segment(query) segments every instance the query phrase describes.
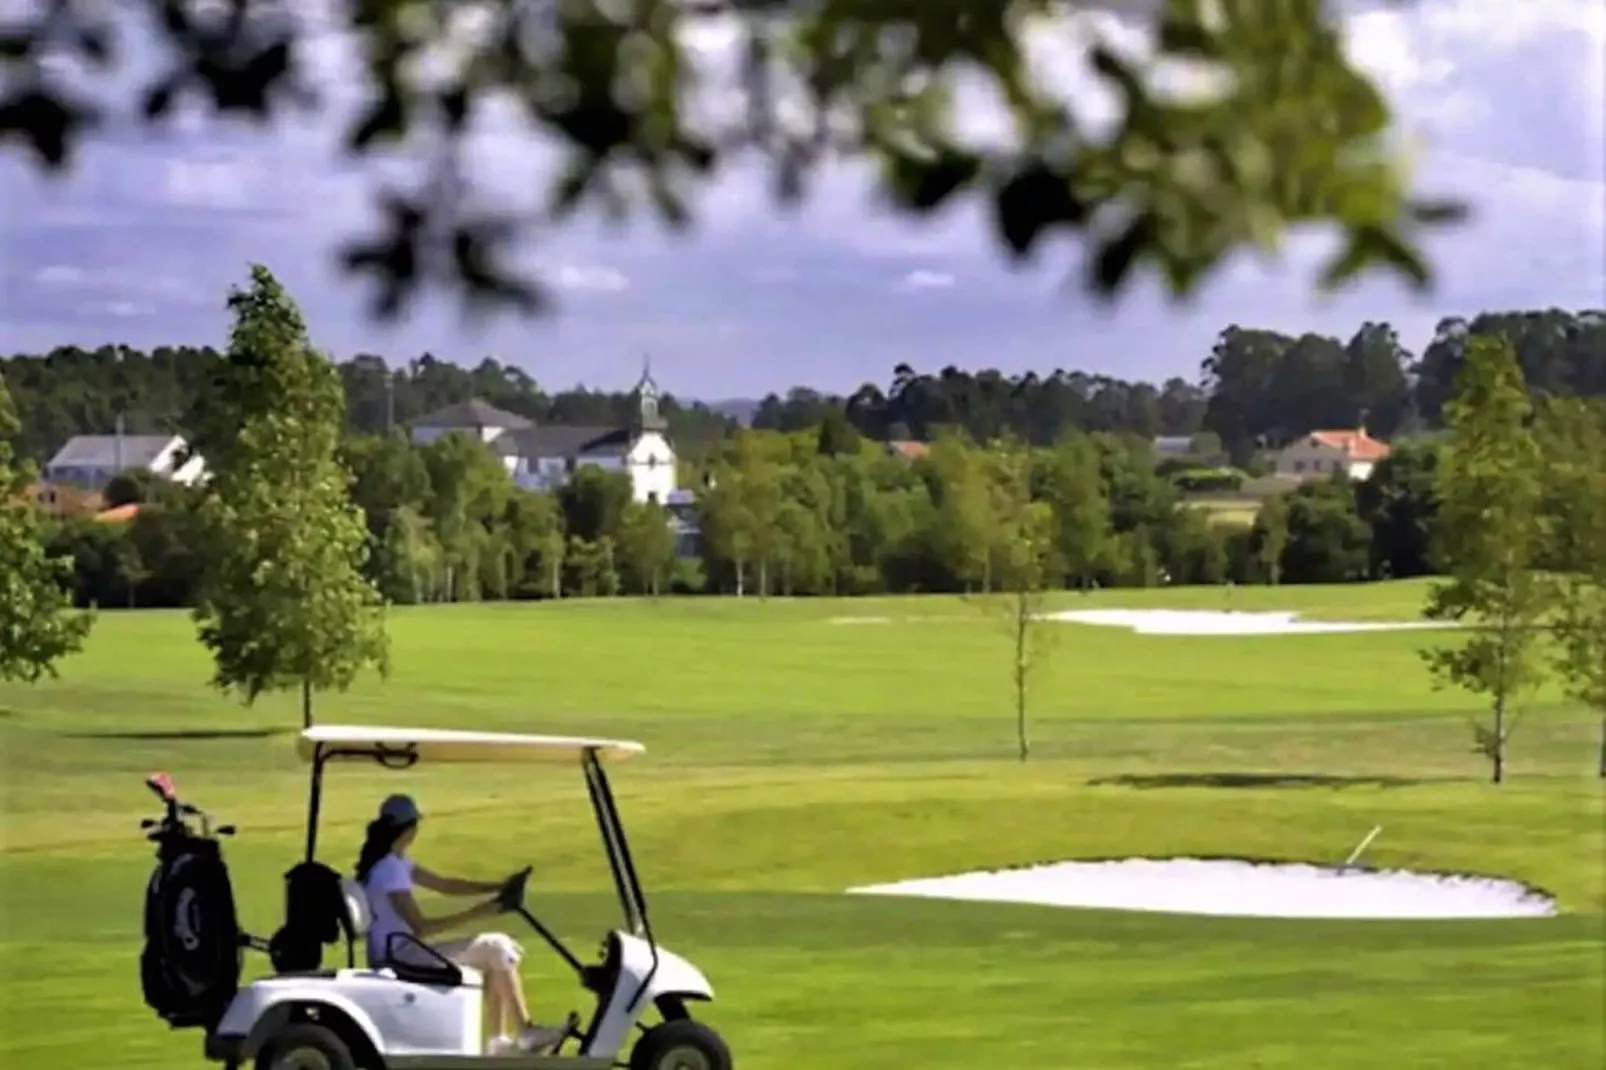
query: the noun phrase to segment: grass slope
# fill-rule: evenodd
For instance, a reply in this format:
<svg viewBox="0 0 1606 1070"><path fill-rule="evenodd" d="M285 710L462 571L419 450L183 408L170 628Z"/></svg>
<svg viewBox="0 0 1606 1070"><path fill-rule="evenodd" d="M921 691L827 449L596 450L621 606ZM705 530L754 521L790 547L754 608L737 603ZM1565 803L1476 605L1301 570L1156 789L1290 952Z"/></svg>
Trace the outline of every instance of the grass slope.
<svg viewBox="0 0 1606 1070"><path fill-rule="evenodd" d="M1141 637L1115 630L1063 625L1036 694L1034 761L1014 763L1005 630L973 607L937 598L838 602L622 602L432 608L394 613L395 676L323 702L321 719L625 734L646 741L649 756L620 769L617 783L664 941L706 968L720 993L709 1015L731 1039L743 1070L1023 1067L1087 1070L1333 1070L1378 1063L1407 1068L1594 1070L1603 1060L1603 798L1591 771L1593 725L1583 713L1541 695L1515 740L1513 783L1494 789L1470 749L1465 696L1432 690L1417 655L1424 633L1206 639ZM208 663L182 614L109 614L58 683L0 689L5 821L0 822L0 1065L50 1070L115 1059L121 1067L198 1065L198 1037L167 1033L141 1004L135 967L142 888L150 863L135 826L148 808L139 777L164 767L195 797L243 828L230 853L245 922L260 933L276 925L282 872L298 851L304 783L290 746L295 703L273 698L248 711L207 691ZM1555 892L1570 913L1558 919L1497 922L1317 922L1195 918L841 896L848 885L1060 858L1198 854L1337 860L1375 823L1386 829L1368 855L1373 864L1510 875ZM377 798L405 782L431 814L419 853L438 868L494 875L534 862L534 906L585 949L612 919L611 896L577 776L478 769L399 775L343 770L326 801L325 858L344 869ZM1329 618L1410 618L1423 590L1407 584L1370 588L1110 593L1062 600L1074 604L1301 610ZM526 969L533 1000L548 1016L569 1009L576 993L558 963L534 952ZM841 626L832 617L888 616L893 624Z"/></svg>

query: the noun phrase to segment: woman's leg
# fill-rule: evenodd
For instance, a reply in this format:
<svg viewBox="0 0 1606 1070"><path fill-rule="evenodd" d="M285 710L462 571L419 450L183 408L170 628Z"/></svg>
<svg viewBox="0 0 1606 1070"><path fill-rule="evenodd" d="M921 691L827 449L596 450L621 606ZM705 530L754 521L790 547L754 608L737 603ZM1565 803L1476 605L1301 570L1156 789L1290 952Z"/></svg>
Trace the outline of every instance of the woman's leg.
<svg viewBox="0 0 1606 1070"><path fill-rule="evenodd" d="M513 1014L517 1029L527 1028L531 1023L527 1002L523 989L521 974L515 966L499 972L506 985L506 1007Z"/></svg>
<svg viewBox="0 0 1606 1070"><path fill-rule="evenodd" d="M485 1005L488 1037L511 1037L517 1028L508 1022L507 982L505 973L500 970L490 970L483 973L485 988Z"/></svg>
<svg viewBox="0 0 1606 1070"><path fill-rule="evenodd" d="M507 976L496 956L489 954L483 941L477 938L450 941L432 945L436 951L457 965L480 971L483 981L484 1040L488 1042L494 1038L511 1036L524 1026L522 1020L511 1024L507 1021L509 1009Z"/></svg>
<svg viewBox="0 0 1606 1070"><path fill-rule="evenodd" d="M468 940L455 961L481 971L485 978L488 996L494 989L499 1016L493 1020L497 1035L511 1037L525 1050L542 1049L560 1042L567 1032L567 1027L541 1027L531 1020L518 967L522 957L522 950L513 939L501 933L485 933Z"/></svg>

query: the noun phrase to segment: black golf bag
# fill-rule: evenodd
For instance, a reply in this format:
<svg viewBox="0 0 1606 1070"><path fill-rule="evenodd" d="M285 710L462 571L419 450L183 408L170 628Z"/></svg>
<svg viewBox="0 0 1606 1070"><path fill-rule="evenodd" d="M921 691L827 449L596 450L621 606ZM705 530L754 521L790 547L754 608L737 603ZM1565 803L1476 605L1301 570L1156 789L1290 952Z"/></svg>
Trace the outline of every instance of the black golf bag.
<svg viewBox="0 0 1606 1070"><path fill-rule="evenodd" d="M161 820L145 822L149 839L157 844L157 864L147 885L144 916L145 942L139 963L145 1002L173 1028L215 1028L238 991L247 939L238 926L232 886L217 836L231 834L232 828L210 828L210 819L193 807L178 801L167 778L158 775L147 782L167 804L167 814ZM202 818L202 831L198 833L185 822L186 815Z"/></svg>

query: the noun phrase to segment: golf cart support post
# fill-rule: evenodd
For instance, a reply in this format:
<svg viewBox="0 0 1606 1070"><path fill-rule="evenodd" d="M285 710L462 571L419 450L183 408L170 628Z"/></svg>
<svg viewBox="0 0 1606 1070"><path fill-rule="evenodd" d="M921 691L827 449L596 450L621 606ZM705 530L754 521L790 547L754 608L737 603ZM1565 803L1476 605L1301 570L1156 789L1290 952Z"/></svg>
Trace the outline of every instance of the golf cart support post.
<svg viewBox="0 0 1606 1070"><path fill-rule="evenodd" d="M398 772L431 763L579 764L624 916L624 926L607 934L598 963L586 965L522 902L527 869L503 890L505 908L518 913L577 974L582 988L598 999L590 1024L571 1033L579 1048L574 1054L484 1055L479 1030L480 976L442 961L450 977L435 980L400 968L357 969L353 930L366 931L366 905L361 888L346 878L347 970L279 973L243 987L207 1045L208 1056L231 1066L254 1061L258 1070L289 1070L302 1048L333 1070L574 1070L618 1066L641 1070L730 1070L732 1060L725 1042L708 1026L692 1019L687 1004L712 1000L713 989L695 965L658 945L648 917L644 894L604 764L643 753L641 744L615 740L424 729L328 725L309 728L301 734L297 748L311 768L304 866L327 870L316 862L324 775L331 762L368 761ZM338 1059L309 1050L333 1043ZM651 1010L663 1018L656 1025L643 1017ZM632 1048L629 1035L641 1031Z"/></svg>

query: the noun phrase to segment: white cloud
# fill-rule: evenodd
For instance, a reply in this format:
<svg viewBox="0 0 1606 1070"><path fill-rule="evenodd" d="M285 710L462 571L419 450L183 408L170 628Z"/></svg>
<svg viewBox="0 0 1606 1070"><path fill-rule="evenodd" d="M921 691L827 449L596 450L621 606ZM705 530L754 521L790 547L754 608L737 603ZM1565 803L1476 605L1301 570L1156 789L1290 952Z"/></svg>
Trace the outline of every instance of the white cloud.
<svg viewBox="0 0 1606 1070"><path fill-rule="evenodd" d="M552 282L564 290L597 293L616 293L629 289L630 281L626 275L615 269L606 266L565 264L552 274Z"/></svg>
<svg viewBox="0 0 1606 1070"><path fill-rule="evenodd" d="M232 153L175 158L168 161L163 171L162 196L167 203L192 210L249 211L264 207L263 173L256 160L244 154Z"/></svg>
<svg viewBox="0 0 1606 1070"><path fill-rule="evenodd" d="M916 269L905 274L897 283L897 288L905 292L916 292L952 288L956 282L955 276L949 273L924 269Z"/></svg>
<svg viewBox="0 0 1606 1070"><path fill-rule="evenodd" d="M41 269L35 274L34 279L41 284L49 286L76 286L81 284L86 280L87 274L82 268L69 265L50 265Z"/></svg>

